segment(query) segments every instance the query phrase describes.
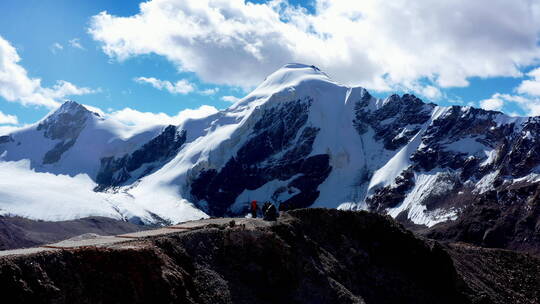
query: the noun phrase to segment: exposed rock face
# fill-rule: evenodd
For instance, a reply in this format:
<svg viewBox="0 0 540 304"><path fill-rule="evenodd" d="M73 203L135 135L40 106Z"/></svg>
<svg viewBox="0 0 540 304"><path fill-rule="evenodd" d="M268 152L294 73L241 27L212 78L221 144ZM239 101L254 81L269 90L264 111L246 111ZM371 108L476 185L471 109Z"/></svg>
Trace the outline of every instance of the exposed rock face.
<svg viewBox="0 0 540 304"><path fill-rule="evenodd" d="M12 136L7 135L5 136L0 136L0 144L8 143L9 142L10 142L14 140L10 137Z"/></svg>
<svg viewBox="0 0 540 304"><path fill-rule="evenodd" d="M87 120L89 115L94 115L99 116L99 114L91 112L81 105L73 101L67 101L57 110L38 125L37 130L43 130L45 138L48 138L58 140L75 139L84 128L84 124Z"/></svg>
<svg viewBox="0 0 540 304"><path fill-rule="evenodd" d="M379 136L388 150L397 147L395 134L407 135L409 130L415 130L414 134L419 142L418 147L410 151L408 159L410 165L399 174L391 184L375 189L365 200L370 210L383 213L394 208L401 213L393 213L403 223L419 222L418 218L444 210L455 210L455 221L448 221L426 230L416 227L431 237L443 240L463 241L490 247L521 249L536 253L540 252L540 217L538 209L537 189L539 182L537 169L540 165L539 119L535 117L520 120L504 118L497 112L455 106L434 117L424 111L431 107L405 94L401 99L396 96L390 97L386 104L374 111L369 109L365 101L360 101L356 109L356 123L359 134L365 134L368 125L375 130L375 137ZM414 206L421 206L424 210L411 212ZM405 127L400 122L404 116L409 126ZM406 136L409 146L412 136ZM428 122L423 128L417 127Z"/></svg>
<svg viewBox="0 0 540 304"><path fill-rule="evenodd" d="M382 140L386 149L391 150L396 150L409 142L412 138L420 129L421 125L428 121L436 104L426 104L414 95L405 94L401 97L395 94L390 96L385 104L374 111L369 111L369 105L372 100L371 94L366 93L360 101L355 105L355 118L354 123L359 133L365 134L370 126L375 132L375 140Z"/></svg>
<svg viewBox="0 0 540 304"><path fill-rule="evenodd" d="M407 95L401 97L393 95L379 107L369 107L369 96L357 102L355 124L359 134L364 134L371 128L375 133L375 138L383 142L386 149L405 149L399 152L406 155L407 164L391 183L371 190L365 201L370 210L383 213L388 212L403 221L431 225L453 218L459 220L455 223L450 222L440 227L456 227L454 233L462 236L453 235L450 239L473 240L475 244L487 244L483 239L485 231L489 230L488 239L497 231L505 231L505 240L489 241L489 246L515 248L523 246L509 245L518 239L509 236L518 233L511 228L520 221L530 222L534 193L539 182L540 150L540 125L538 117L511 119L497 112L465 107L436 108L431 104L425 104L413 96ZM490 209L494 217L508 218L512 224L499 225L491 221L482 221L478 214ZM477 227L485 227L474 233L482 236L464 237L470 232L458 231L466 222ZM535 222L517 230L527 230L527 236L539 232ZM538 241L530 237L522 243L535 242L531 247L540 248ZM433 222L426 221L426 217L431 217ZM445 213L455 215L444 218ZM443 239L447 232L438 235Z"/></svg>
<svg viewBox="0 0 540 304"><path fill-rule="evenodd" d="M307 207L313 203L319 194L318 187L326 178L331 170L328 155L324 154L309 156L312 150L312 146L319 129L306 124L312 99L290 101L263 111L260 118L255 124L249 138L239 149L235 156L228 160L224 167L218 170L214 169L202 170L191 185L191 193L198 200L203 200L207 205L202 207L210 214L220 216L228 212L230 207L244 190L254 190L273 180L286 181L293 178L286 187L298 189L299 193L279 203L282 210ZM278 188L268 199L279 194L284 189Z"/></svg>
<svg viewBox="0 0 540 304"><path fill-rule="evenodd" d="M428 229L417 229L428 237L442 240L466 242L481 246L526 251L536 254L540 254L540 188L538 184L525 184L499 191L492 191L470 198L471 203L463 209L463 215L456 220L436 225Z"/></svg>
<svg viewBox="0 0 540 304"><path fill-rule="evenodd" d="M395 184L391 187L385 187L377 189L374 194L366 199L367 206L370 206L371 210L381 213L384 213L387 208L393 208L397 207L401 203L402 203L408 193L414 186L414 174L411 166L409 169L402 172L400 176L395 179Z"/></svg>
<svg viewBox="0 0 540 304"><path fill-rule="evenodd" d="M93 115L99 116L99 114L91 112L81 105L72 101L67 101L52 115L49 116L36 127L38 131L42 130L44 134L44 137L59 141L51 150L46 153L43 159L43 164L51 164L59 161L63 153L73 146L80 133L84 128L90 114Z"/></svg>
<svg viewBox="0 0 540 304"><path fill-rule="evenodd" d="M274 226L251 229L236 225L208 227L189 232L172 234L129 243L123 247L103 249L90 248L0 259L0 283L3 287L3 296L19 303L169 303L173 302L188 303L538 303L538 282L534 275L540 271L538 258L499 250L486 250L459 245L442 246L435 242L419 239L388 218L364 212L347 212L334 210L308 209L294 211L282 217Z"/></svg>
<svg viewBox="0 0 540 304"><path fill-rule="evenodd" d="M55 163L59 161L63 153L73 146L76 140L76 138L72 139L70 139L63 141L60 142L53 147L53 149L49 150L45 155L42 162L44 164L50 164Z"/></svg>
<svg viewBox="0 0 540 304"><path fill-rule="evenodd" d="M102 190L108 187L121 185L131 179L138 179L148 174L174 156L178 150L186 142L186 130L179 131L174 125L169 125L157 136L132 153L119 158L110 157L101 159L101 167L99 173L97 174L96 181L99 185L96 190Z"/></svg>

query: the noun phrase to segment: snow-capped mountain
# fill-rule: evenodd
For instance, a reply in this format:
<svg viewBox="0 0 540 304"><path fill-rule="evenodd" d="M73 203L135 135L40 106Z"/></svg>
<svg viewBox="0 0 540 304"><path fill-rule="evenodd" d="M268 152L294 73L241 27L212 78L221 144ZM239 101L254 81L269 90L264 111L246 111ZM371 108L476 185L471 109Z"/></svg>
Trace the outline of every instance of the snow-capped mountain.
<svg viewBox="0 0 540 304"><path fill-rule="evenodd" d="M187 120L177 126L161 126L142 132L132 132L74 102L69 102L34 126L0 138L0 175L8 174L15 178L13 184L0 184L0 206L1 212L45 219L62 219L85 215L103 215L122 218L135 218L147 223L164 220L172 222L211 215L245 214L249 200L274 201L283 209L306 207L324 207L348 209L365 209L389 214L409 222L430 226L440 222L457 219L465 208L487 193L518 190L538 183L540 158L540 118L509 117L501 113L460 106L444 107L424 102L412 95L393 95L385 99L374 98L362 87L348 87L335 82L316 67L299 64L288 64L272 74L251 93L227 109L207 117ZM56 204L63 194L82 197L74 203ZM35 195L27 195L26 187L36 188ZM527 196L514 203L526 206ZM42 208L44 204L55 211Z"/></svg>
<svg viewBox="0 0 540 304"><path fill-rule="evenodd" d="M151 223L163 221L177 221L202 217L206 215L189 204L184 203L175 197L169 200L163 199L156 203L154 199L135 199L125 191L109 193L99 191L102 183L113 181L127 181L126 175L107 176L107 169L116 164L109 160L118 159L117 163L125 162L129 168L143 169L148 171L132 172L132 181L152 171L148 166L141 168L141 164L160 160L163 152L154 144L161 139L169 140L172 147L175 143L176 137L166 137L177 131L174 126L158 126L142 129L132 126L126 126L73 101L68 101L38 123L8 135L0 137L0 214L18 215L34 219L55 220L68 220L92 215L131 220L135 222ZM153 148L148 155L141 158L137 152L149 147ZM148 207L138 204L143 201L148 202ZM129 160L125 155L136 155ZM156 215L153 211L162 215L170 214L162 217Z"/></svg>
<svg viewBox="0 0 540 304"><path fill-rule="evenodd" d="M106 157L128 153L155 137L160 131L160 126L132 135L127 127L103 117L99 113L93 112L82 105L72 101L67 101L59 108L34 125L9 135L0 137L2 161L9 161L29 160L31 168L39 172L48 172L58 174L75 175L83 173L94 179L100 167L101 160Z"/></svg>

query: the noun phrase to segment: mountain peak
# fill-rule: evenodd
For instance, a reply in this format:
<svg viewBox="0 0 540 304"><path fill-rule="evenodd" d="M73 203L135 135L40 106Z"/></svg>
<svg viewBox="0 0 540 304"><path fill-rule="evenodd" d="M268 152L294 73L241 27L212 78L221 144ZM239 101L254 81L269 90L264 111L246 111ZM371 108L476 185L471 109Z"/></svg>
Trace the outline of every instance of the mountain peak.
<svg viewBox="0 0 540 304"><path fill-rule="evenodd" d="M328 83L333 82L327 74L322 72L317 66L298 63L288 63L283 66L268 76L250 95L270 95L283 89L293 87L305 82L324 82Z"/></svg>
<svg viewBox="0 0 540 304"><path fill-rule="evenodd" d="M74 114L78 112L82 112L85 113L87 112L99 116L99 114L93 112L89 110L89 109L75 101L71 100L67 100L55 111L54 111L52 115L56 115L68 113Z"/></svg>
<svg viewBox="0 0 540 304"><path fill-rule="evenodd" d="M44 130L46 138L57 139L76 138L88 120L94 117L101 117L98 113L91 111L84 106L72 100L68 100L61 105L60 107L50 114L38 124L37 130Z"/></svg>
<svg viewBox="0 0 540 304"><path fill-rule="evenodd" d="M286 74L298 77L307 76L312 76L319 75L329 79L329 76L318 68L318 67L314 65L310 65L299 63L288 63L283 66L270 75L267 79L275 75L279 75Z"/></svg>
<svg viewBox="0 0 540 304"><path fill-rule="evenodd" d="M49 121L54 121L58 119L63 117L64 120L67 117L102 117L99 113L92 109L75 101L71 100L66 100L62 105L55 110L49 113L42 122Z"/></svg>

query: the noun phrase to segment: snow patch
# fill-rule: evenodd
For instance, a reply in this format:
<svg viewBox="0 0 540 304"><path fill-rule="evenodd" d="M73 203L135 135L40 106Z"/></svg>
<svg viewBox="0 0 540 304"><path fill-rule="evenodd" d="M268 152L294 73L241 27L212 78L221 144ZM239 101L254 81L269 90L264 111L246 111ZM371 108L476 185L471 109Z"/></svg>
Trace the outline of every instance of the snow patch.
<svg viewBox="0 0 540 304"><path fill-rule="evenodd" d="M484 145L476 140L476 138L472 137L465 137L453 142L446 144L446 150L449 151L468 154L470 156L477 156L481 157L485 155L485 151L490 149Z"/></svg>
<svg viewBox="0 0 540 304"><path fill-rule="evenodd" d="M476 183L475 187L474 192L481 194L491 190L494 190L493 184L500 172L497 170L495 171L490 173L486 175Z"/></svg>
<svg viewBox="0 0 540 304"><path fill-rule="evenodd" d="M55 221L71 220L89 216L101 216L125 220L136 218L146 224L155 223L154 214L163 219L174 223L183 221L203 218L207 216L188 202L178 199L177 195L163 191L156 191L135 197L120 193L104 193L91 191L97 185L85 174L80 174L73 177L33 171L28 160L24 160L16 162L0 162L0 215L16 215L32 219Z"/></svg>
<svg viewBox="0 0 540 304"><path fill-rule="evenodd" d="M407 218L416 224L430 227L436 224L444 221L456 219L457 214L456 210L450 210L439 208L432 210L427 210L425 203L428 198L440 196L447 194L453 190L453 186L445 181L444 175L449 174L445 172L432 172L430 173L417 174L415 177L415 185L406 197L404 201L397 207L388 209L387 213L395 218L403 211L407 211Z"/></svg>
<svg viewBox="0 0 540 304"><path fill-rule="evenodd" d="M288 187L287 185L293 180L302 175L296 175L287 180L273 180L254 190L244 190L236 199L234 204L230 208L231 211L235 213L240 213L248 208L251 201L256 200L260 203L270 201L279 204L299 193L300 193L300 190L294 187Z"/></svg>

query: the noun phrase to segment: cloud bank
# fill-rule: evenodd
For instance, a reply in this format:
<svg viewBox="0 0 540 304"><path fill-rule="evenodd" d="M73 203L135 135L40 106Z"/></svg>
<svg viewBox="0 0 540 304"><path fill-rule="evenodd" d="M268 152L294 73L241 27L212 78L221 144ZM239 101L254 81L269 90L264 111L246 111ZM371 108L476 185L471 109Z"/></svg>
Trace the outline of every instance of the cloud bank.
<svg viewBox="0 0 540 304"><path fill-rule="evenodd" d="M517 89L517 92L522 94L526 94L532 96L540 96L540 68L536 68L527 74L532 79L525 80L521 83Z"/></svg>
<svg viewBox="0 0 540 304"><path fill-rule="evenodd" d="M0 113L0 124L18 124L18 118L14 115L4 114L1 110Z"/></svg>
<svg viewBox="0 0 540 304"><path fill-rule="evenodd" d="M287 62L301 62L318 65L336 80L349 85L362 85L370 89L387 90L406 88L434 98L440 95L439 88L467 86L469 77L522 76L521 69L540 60L538 41L540 30L540 5L537 1L521 0L510 1L502 0L407 1L403 0L388 1L372 0L355 1L341 0L314 0L314 13L282 0L276 0L261 4L248 3L242 0L153 0L140 4L140 12L134 16L120 17L104 12L92 17L89 30L94 39L101 42L103 51L111 57L121 60L144 54L157 54L165 57L183 71L195 72L203 81L219 84L248 87L258 84L267 75Z"/></svg>
<svg viewBox="0 0 540 304"><path fill-rule="evenodd" d="M178 80L177 82L173 83L169 81L157 79L153 77L139 77L135 78L135 82L145 84L149 84L153 87L160 90L165 90L172 94L187 94L195 90L195 86L188 81L184 79Z"/></svg>
<svg viewBox="0 0 540 304"><path fill-rule="evenodd" d="M141 128L158 125L178 125L188 119L196 119L205 117L217 113L218 111L214 106L203 105L195 109L186 109L173 116L163 113L141 112L130 108L126 108L106 114L106 116L111 118L126 125L136 126Z"/></svg>

